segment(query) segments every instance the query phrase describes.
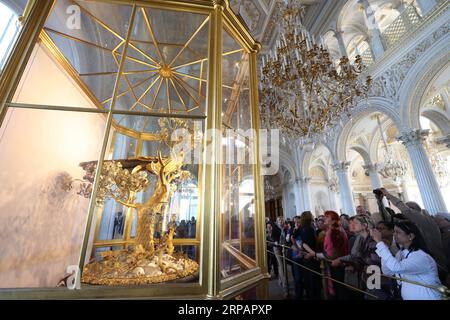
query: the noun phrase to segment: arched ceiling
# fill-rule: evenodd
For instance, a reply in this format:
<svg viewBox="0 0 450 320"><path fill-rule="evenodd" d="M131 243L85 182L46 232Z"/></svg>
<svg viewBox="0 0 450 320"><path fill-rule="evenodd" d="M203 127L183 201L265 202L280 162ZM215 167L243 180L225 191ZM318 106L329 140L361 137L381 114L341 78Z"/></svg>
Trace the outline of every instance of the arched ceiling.
<svg viewBox="0 0 450 320"><path fill-rule="evenodd" d="M328 175L328 171L332 165L331 153L330 152L328 148L324 145L317 145L311 153L311 155L309 159L308 167L308 171L305 172L311 173L311 169L319 167L320 168L325 172L325 176L327 177Z"/></svg>
<svg viewBox="0 0 450 320"><path fill-rule="evenodd" d="M439 130L439 135L444 134L444 135L450 133L450 82L449 77L450 67L450 63L448 63L435 78L429 86L425 94L420 111L421 116L420 123L422 128L430 128L437 133ZM423 121L422 117L426 117L427 121L432 121L431 126Z"/></svg>
<svg viewBox="0 0 450 320"><path fill-rule="evenodd" d="M317 36L323 35L332 56L338 60L341 56L339 45L333 34L329 30L342 31L343 42L349 56L353 57L356 53L355 45L361 53L368 50L370 35L367 25L363 6L356 0L294 0L305 5L305 13L303 19L304 26ZM284 2L280 0L230 0L230 6L241 16L248 26L252 34L262 45L262 52L272 49L277 39L278 31L278 21L276 21L278 7L277 3ZM387 28L398 16L403 0L368 0L372 11L375 12L375 17L377 24L381 31Z"/></svg>
<svg viewBox="0 0 450 320"><path fill-rule="evenodd" d="M331 29L343 31L344 44L347 48L357 36L367 39L369 35L367 31L364 12L362 5L356 0L294 0L305 5L305 15L303 21L307 29L312 31L317 34L317 30L323 30L322 35L326 33L327 30ZM230 0L230 4L236 13L239 13L248 26L251 32L256 39L261 42L263 46L263 50L271 48L274 44L278 30L276 18L277 4L281 0ZM369 0L370 5L375 15L379 28L383 31L399 14L399 6L402 0ZM339 53L337 42L329 46L330 50Z"/></svg>
<svg viewBox="0 0 450 320"><path fill-rule="evenodd" d="M397 129L393 124L389 117L380 113L372 113L355 122L351 130L347 142L346 149L347 159L350 159L350 155L356 152L368 163L377 161L374 159L373 149L371 153L371 148L374 142L377 145L382 142L381 136L377 122L376 115L380 116L379 117L382 130L387 139L388 144L396 141L395 137L397 134Z"/></svg>
<svg viewBox="0 0 450 320"><path fill-rule="evenodd" d="M280 0L230 0L230 4L234 11L240 15L248 26L253 36L262 43L264 49L272 45L272 41L276 35L277 31L277 25L275 20L276 12L276 4ZM320 6L327 1L324 0L295 0L302 3L306 6L306 17L313 16Z"/></svg>
<svg viewBox="0 0 450 320"><path fill-rule="evenodd" d="M436 102L437 104L437 101L431 101L436 95L440 93L444 93L444 92L448 94L450 87L450 82L449 78L450 70L450 63L448 63L446 67L440 72L432 83L429 87L426 94L425 100L430 100L425 103L429 103L432 104Z"/></svg>

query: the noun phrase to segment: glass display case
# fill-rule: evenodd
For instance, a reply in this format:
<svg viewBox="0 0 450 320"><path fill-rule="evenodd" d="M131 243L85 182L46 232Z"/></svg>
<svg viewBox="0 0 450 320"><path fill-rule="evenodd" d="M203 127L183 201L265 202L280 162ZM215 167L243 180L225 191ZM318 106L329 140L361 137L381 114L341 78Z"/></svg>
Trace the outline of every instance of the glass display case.
<svg viewBox="0 0 450 320"><path fill-rule="evenodd" d="M261 46L250 35L245 25L231 10L228 1L86 1L58 0L46 6L32 5L2 80L11 86L0 86L0 177L3 187L0 193L1 238L0 255L0 297L11 298L176 297L231 298L245 291L264 286L267 280L264 227L264 212L258 136L259 120L256 71L256 55ZM14 56L23 58L13 73Z"/></svg>

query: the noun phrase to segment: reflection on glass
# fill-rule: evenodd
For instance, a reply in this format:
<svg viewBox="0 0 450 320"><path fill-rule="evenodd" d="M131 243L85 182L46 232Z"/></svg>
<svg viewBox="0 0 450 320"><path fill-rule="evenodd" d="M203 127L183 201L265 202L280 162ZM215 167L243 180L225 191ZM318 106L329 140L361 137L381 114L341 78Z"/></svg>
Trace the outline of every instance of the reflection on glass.
<svg viewBox="0 0 450 320"><path fill-rule="evenodd" d="M46 22L44 30L59 50L97 99L96 104L104 103L104 106L109 108L119 67L120 57L118 53L123 47L128 30L127 26L131 16L131 6L102 3L91 1L58 0ZM68 21L67 9L75 4L80 10L78 25L72 26Z"/></svg>
<svg viewBox="0 0 450 320"><path fill-rule="evenodd" d="M122 211L118 211L115 215L114 218L113 231L112 235L113 234L112 238L115 238L116 234L118 236L123 236L124 224L124 215Z"/></svg>
<svg viewBox="0 0 450 320"><path fill-rule="evenodd" d="M21 28L21 24L19 23L17 14L6 5L0 1L0 65L0 74L3 69L10 53L18 36L19 32Z"/></svg>
<svg viewBox="0 0 450 320"><path fill-rule="evenodd" d="M0 235L1 243L0 276L0 288L37 287L55 287L60 279L64 277L68 265L77 265L83 240L91 190L83 189L79 178L85 174L79 164L87 159L94 159L98 157L102 144L106 120L97 114L61 111L21 109L9 108L0 131L0 179L2 187L0 193Z"/></svg>
<svg viewBox="0 0 450 320"><path fill-rule="evenodd" d="M197 230L198 202L198 197L199 191L195 179L190 179L183 183L182 183L172 199L172 203L177 203L178 210L178 214L177 225L175 236L177 238L196 238Z"/></svg>
<svg viewBox="0 0 450 320"><path fill-rule="evenodd" d="M106 240L123 239L124 236L123 229L125 225L125 220L127 216L128 208L112 199L106 199L102 207L102 212L98 238L100 240ZM120 133L115 133L110 148L112 151L112 160L117 160L131 158L136 156L137 139ZM121 225L120 232L117 227L118 219L122 220L123 224ZM118 217L120 212L120 219Z"/></svg>
<svg viewBox="0 0 450 320"><path fill-rule="evenodd" d="M252 155L253 138L252 132L247 130L252 128L251 110L249 88L249 56L225 29L224 33L223 46L224 53L222 63L223 84L222 89L223 94L222 113L222 128L223 132L222 145L223 162L222 169L222 201L221 205L222 221L222 248L221 275L224 279L256 267L255 256L255 203Z"/></svg>
<svg viewBox="0 0 450 320"><path fill-rule="evenodd" d="M138 112L152 111L174 113L204 114L207 70L209 17L203 14L191 13L151 8L137 7L129 39L126 39L132 10L131 6L101 3L94 1L76 1L81 10L80 27L70 29L64 21L67 17L65 10L73 3L69 0L59 0L47 22L44 30L78 74L87 87L97 98L97 105L106 108L111 108L112 97L120 64L123 59L123 71L119 80L115 110L140 111ZM184 28L173 28L182 21Z"/></svg>

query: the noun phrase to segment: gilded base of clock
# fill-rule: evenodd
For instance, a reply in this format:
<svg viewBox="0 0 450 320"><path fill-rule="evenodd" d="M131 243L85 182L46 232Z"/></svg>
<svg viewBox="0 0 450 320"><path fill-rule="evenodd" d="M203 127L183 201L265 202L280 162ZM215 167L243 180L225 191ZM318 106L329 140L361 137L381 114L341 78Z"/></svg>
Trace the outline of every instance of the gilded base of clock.
<svg viewBox="0 0 450 320"><path fill-rule="evenodd" d="M82 278L82 282L87 284L102 285L139 285L166 282L186 278L195 275L198 271L199 267L197 263L180 253L175 253L171 256L166 254L156 254L145 251L140 252L124 250L102 252L103 259L89 264L85 266Z"/></svg>

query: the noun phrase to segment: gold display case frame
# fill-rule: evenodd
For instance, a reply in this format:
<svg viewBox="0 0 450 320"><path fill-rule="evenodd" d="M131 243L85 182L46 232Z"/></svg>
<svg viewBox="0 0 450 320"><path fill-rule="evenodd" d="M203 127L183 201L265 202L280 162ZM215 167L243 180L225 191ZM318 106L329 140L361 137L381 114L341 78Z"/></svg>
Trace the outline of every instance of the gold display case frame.
<svg viewBox="0 0 450 320"><path fill-rule="evenodd" d="M204 161L200 170L202 175L199 179L199 207L200 213L196 239L184 239L183 244L191 244L199 246L200 262L199 282L195 283L165 283L161 285L114 287L82 286L81 290L69 290L65 288L48 288L0 289L0 299L84 299L107 298L202 299L230 299L256 286L258 298L266 298L268 281L265 240L263 179L261 173L261 160L258 134L255 136L253 151L257 163L253 165L255 204L255 240L256 268L222 280L220 274L220 261L222 254L220 210L221 185L221 165L214 160L221 157L221 136L213 136L211 154L202 153L203 161L207 155L212 161ZM161 0L134 1L118 0L96 0L100 2L133 5L133 12L137 6L207 14L210 18L206 107L206 117L196 116L205 120L206 129L222 129L222 58L222 33L227 29L249 55L250 73L250 98L252 126L257 131L260 127L259 119L257 65L256 55L261 48L260 44L254 40L244 22L232 10L227 0L193 0L189 1ZM104 114L106 121L106 131L99 160L103 160L107 150L110 129L112 125L112 110L50 106L39 106L11 103L14 94L36 43L41 40L55 58L75 80L89 97L89 90L85 90L82 82L78 81L71 66L49 41L49 37L42 31L47 17L51 11L55 1L51 0L40 1L30 0L26 10L27 14L22 19L23 27L0 78L0 126L3 122L8 107L69 111L79 111ZM92 223L98 218L95 201L102 161L99 161L90 202L85 234L79 262L80 267L84 265ZM133 112L126 114L173 117L170 115L148 112ZM180 244L176 239L174 245Z"/></svg>

